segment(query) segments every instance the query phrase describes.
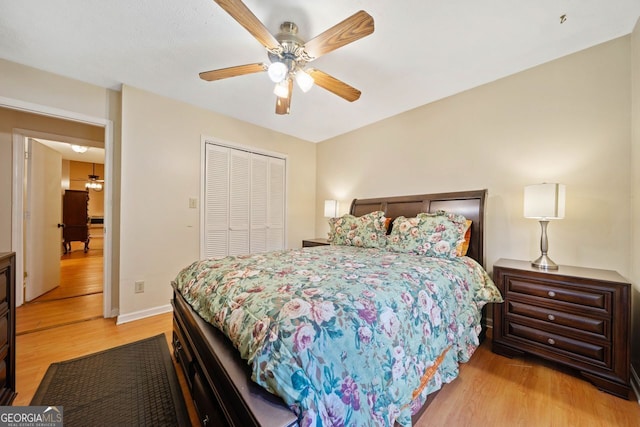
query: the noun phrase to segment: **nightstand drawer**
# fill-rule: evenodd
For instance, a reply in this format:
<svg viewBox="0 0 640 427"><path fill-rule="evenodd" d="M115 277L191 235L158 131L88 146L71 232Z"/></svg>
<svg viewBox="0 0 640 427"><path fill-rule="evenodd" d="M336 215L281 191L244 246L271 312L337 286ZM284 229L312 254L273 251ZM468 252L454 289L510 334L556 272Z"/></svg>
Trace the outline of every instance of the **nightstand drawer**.
<svg viewBox="0 0 640 427"><path fill-rule="evenodd" d="M568 353L573 357L578 356L582 356L603 366L610 366L610 351L608 346L599 345L588 342L573 339L516 323L511 321L509 324L509 335L527 340L530 343L537 343L547 348L551 348L557 351L561 350Z"/></svg>
<svg viewBox="0 0 640 427"><path fill-rule="evenodd" d="M593 290L587 288L579 289L549 282L525 279L515 276L507 276L506 291L510 293L526 295L544 299L554 303L559 302L579 305L583 307L592 308L605 313L610 313L611 303L610 293Z"/></svg>
<svg viewBox="0 0 640 427"><path fill-rule="evenodd" d="M515 315L542 321L549 325L558 325L562 327L569 328L579 333L583 332L592 334L596 337L609 341L611 336L610 330L609 326L610 322L603 319L588 317L551 309L514 301L507 301L508 315Z"/></svg>

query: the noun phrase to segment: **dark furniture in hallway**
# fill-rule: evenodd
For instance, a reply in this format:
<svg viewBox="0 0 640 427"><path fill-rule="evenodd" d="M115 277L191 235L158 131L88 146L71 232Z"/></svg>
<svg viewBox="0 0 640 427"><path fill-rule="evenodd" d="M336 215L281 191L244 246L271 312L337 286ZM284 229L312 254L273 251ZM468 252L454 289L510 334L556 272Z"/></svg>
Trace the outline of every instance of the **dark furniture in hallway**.
<svg viewBox="0 0 640 427"><path fill-rule="evenodd" d="M63 197L63 245L65 254L71 251L71 242L76 241L84 242L84 252L86 253L89 248L89 228L88 205L89 198L88 191L74 190L66 190Z"/></svg>

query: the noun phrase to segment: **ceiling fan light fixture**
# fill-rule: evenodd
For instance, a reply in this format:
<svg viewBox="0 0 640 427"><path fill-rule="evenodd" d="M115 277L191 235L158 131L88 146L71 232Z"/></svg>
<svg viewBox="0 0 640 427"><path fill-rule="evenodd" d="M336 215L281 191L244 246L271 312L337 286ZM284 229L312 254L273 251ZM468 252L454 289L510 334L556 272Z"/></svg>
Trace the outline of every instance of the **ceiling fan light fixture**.
<svg viewBox="0 0 640 427"><path fill-rule="evenodd" d="M99 192L103 190L103 186L102 183L96 180L100 177L96 175L89 175L89 179L90 180L85 183L85 188L88 190L93 190Z"/></svg>
<svg viewBox="0 0 640 427"><path fill-rule="evenodd" d="M338 79L316 69L302 71L308 63L324 55L374 33L374 20L366 11L360 10L325 31L306 41L297 36L299 28L293 21L285 21L280 26L280 32L274 36L269 30L251 11L241 0L214 0L217 4L250 33L266 50L270 63L255 63L207 71L199 73L201 80L212 81L266 71L270 79L277 85L286 81L287 88L275 86L274 92L278 95L276 99L276 115L289 114L291 102L293 80L297 81L301 89L305 92L316 85L350 102L358 100L362 92Z"/></svg>
<svg viewBox="0 0 640 427"><path fill-rule="evenodd" d="M274 94L281 98L287 98L289 95L289 89L288 80L283 80L275 85L274 90Z"/></svg>
<svg viewBox="0 0 640 427"><path fill-rule="evenodd" d="M306 93L312 88L314 84L314 80L309 74L302 70L298 70L295 74L295 78L296 82L302 91Z"/></svg>
<svg viewBox="0 0 640 427"><path fill-rule="evenodd" d="M267 71L270 79L275 83L280 83L287 77L288 69L287 65L282 62L272 62L269 66Z"/></svg>
<svg viewBox="0 0 640 427"><path fill-rule="evenodd" d="M99 192L103 190L103 186L102 182L98 181L100 177L99 176L95 174L95 163L91 166L93 166L92 172L93 173L88 175L88 180L85 184L85 189L88 190L95 190L93 191Z"/></svg>

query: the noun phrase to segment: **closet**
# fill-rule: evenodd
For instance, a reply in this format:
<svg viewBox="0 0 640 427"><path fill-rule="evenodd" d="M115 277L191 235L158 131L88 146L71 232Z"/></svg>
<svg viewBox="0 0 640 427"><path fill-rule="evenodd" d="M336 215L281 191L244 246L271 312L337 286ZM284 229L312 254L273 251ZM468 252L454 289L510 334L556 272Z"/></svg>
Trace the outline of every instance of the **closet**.
<svg viewBox="0 0 640 427"><path fill-rule="evenodd" d="M205 146L203 232L201 248L201 257L218 257L262 252L285 248L285 184L286 160L280 157L207 142Z"/></svg>

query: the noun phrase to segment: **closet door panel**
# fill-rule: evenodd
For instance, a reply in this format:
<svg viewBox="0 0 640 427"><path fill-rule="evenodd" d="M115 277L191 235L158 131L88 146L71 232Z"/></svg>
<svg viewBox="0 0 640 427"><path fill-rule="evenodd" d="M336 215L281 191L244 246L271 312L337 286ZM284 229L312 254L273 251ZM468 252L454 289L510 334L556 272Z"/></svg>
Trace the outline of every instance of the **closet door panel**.
<svg viewBox="0 0 640 427"><path fill-rule="evenodd" d="M205 147L204 197L202 257L218 257L262 252L284 248L285 200L285 160L243 150L207 143Z"/></svg>
<svg viewBox="0 0 640 427"><path fill-rule="evenodd" d="M285 188L285 163L284 159L269 158L269 165L268 211L267 228L267 250L276 250L284 248Z"/></svg>
<svg viewBox="0 0 640 427"><path fill-rule="evenodd" d="M267 251L267 220L268 198L268 183L269 157L261 155L253 154L251 160L251 230L250 245L251 253L258 253Z"/></svg>
<svg viewBox="0 0 640 427"><path fill-rule="evenodd" d="M229 148L207 144L205 152L205 195L204 232L203 257L217 257L226 256L228 252L229 206Z"/></svg>
<svg viewBox="0 0 640 427"><path fill-rule="evenodd" d="M205 233L205 237L204 258L219 258L224 257L228 255L228 234L227 230L210 230Z"/></svg>
<svg viewBox="0 0 640 427"><path fill-rule="evenodd" d="M247 254L250 252L249 243L249 216L250 202L249 198L250 194L250 153L243 151L235 150L231 150L230 162L229 209L229 255Z"/></svg>

